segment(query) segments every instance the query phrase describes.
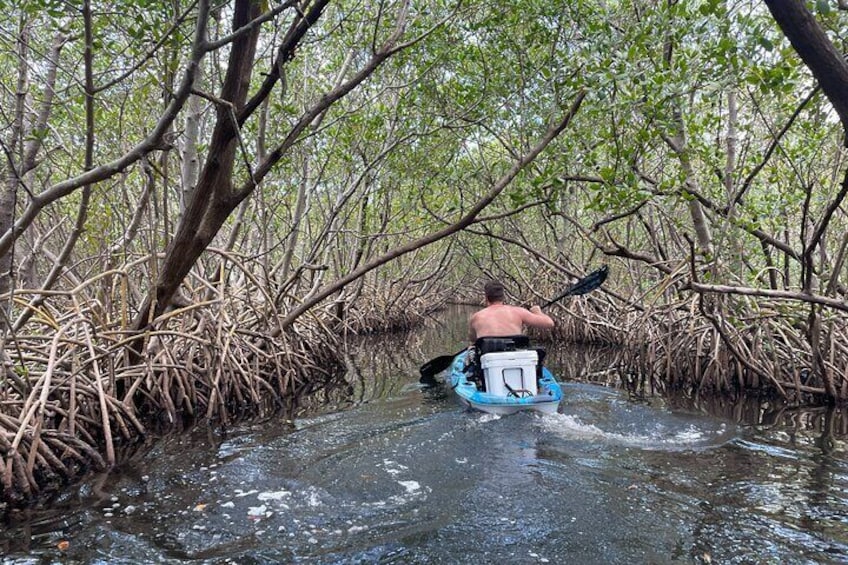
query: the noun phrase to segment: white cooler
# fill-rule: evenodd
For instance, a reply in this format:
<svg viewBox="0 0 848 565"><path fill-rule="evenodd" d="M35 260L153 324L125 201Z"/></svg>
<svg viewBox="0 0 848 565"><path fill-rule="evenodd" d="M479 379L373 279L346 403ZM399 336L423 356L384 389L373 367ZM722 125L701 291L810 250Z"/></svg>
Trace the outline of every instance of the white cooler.
<svg viewBox="0 0 848 565"><path fill-rule="evenodd" d="M481 366L483 370L487 392L494 395L508 396L510 392L507 385L514 391L527 391L532 395L537 395L536 369L538 361L538 355L536 351L510 351L487 353L481 356Z"/></svg>

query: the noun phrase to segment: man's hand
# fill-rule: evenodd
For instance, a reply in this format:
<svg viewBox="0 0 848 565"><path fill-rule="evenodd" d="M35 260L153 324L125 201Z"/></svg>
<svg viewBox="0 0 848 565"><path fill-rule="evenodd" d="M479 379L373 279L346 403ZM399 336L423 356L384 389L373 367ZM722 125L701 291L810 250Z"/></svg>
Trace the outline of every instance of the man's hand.
<svg viewBox="0 0 848 565"><path fill-rule="evenodd" d="M538 305L534 305L529 309L531 313L538 314L542 314L542 311L540 306Z"/></svg>

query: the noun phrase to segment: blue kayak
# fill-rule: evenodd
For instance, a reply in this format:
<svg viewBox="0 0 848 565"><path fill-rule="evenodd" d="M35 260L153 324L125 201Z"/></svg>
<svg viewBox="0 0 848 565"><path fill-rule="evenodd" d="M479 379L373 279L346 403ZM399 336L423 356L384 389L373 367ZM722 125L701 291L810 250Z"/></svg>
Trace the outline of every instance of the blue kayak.
<svg viewBox="0 0 848 565"><path fill-rule="evenodd" d="M448 384L457 394L462 404L477 410L494 414L505 415L525 410L536 411L548 414L556 413L563 396L561 387L547 367L542 367L542 377L535 383L536 391L516 390L507 385L508 392L501 389L496 393L481 391L473 381L469 380L468 375L465 371L465 359L468 351L464 351L454 358L448 378Z"/></svg>

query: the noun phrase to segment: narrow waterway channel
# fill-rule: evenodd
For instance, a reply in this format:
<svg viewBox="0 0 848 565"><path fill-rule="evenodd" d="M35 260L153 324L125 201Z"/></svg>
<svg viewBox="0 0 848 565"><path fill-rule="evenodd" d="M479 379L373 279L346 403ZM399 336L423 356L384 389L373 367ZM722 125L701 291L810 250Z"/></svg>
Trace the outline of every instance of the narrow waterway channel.
<svg viewBox="0 0 848 565"><path fill-rule="evenodd" d="M549 346L548 364L564 380L565 398L558 414L497 417L462 410L444 387L421 388L416 368L426 359L456 350L463 340L465 313L458 311L428 329L405 336L363 340L351 346L346 385L323 395L299 416L240 425L223 433L202 430L166 439L115 473L90 479L46 508L11 517L0 532L3 563L576 563L832 563L848 561L848 465L845 442L823 412L800 413L765 423L762 408L712 413L659 398L633 399L622 391L576 378L604 369L603 352Z"/></svg>

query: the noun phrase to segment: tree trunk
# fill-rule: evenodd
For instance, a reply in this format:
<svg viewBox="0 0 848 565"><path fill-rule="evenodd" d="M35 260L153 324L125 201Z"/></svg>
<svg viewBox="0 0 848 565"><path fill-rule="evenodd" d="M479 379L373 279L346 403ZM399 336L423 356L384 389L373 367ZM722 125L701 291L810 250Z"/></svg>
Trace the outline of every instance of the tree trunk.
<svg viewBox="0 0 848 565"><path fill-rule="evenodd" d="M179 207L180 213L177 221L179 222L186 207L192 196L193 191L198 179L199 165L199 157L197 148L200 132L200 123L203 105L199 96L194 95L189 98L188 105L188 111L185 123L184 139L181 172L181 186Z"/></svg>
<svg viewBox="0 0 848 565"><path fill-rule="evenodd" d="M12 228L17 202L18 189L21 182L25 111L29 77L28 72L29 64L28 60L30 25L23 15L20 22L17 41L18 57L17 81L13 109L13 118L5 144L5 157L6 173L4 189L0 195L0 234ZM7 294L14 286L14 251L0 255L0 294ZM2 316L4 332L8 330L9 308L5 303L2 307L6 313Z"/></svg>
<svg viewBox="0 0 848 565"><path fill-rule="evenodd" d="M833 44L804 2L797 0L764 0L770 12L793 47L817 80L836 111L845 131L848 132L848 64L842 54ZM848 145L848 134L844 141Z"/></svg>
<svg viewBox="0 0 848 565"><path fill-rule="evenodd" d="M679 108L674 109L674 121L676 128L675 137L663 136L667 143L677 156L686 178L686 191L691 195L701 193L696 174L692 166L687 146L685 129L685 125ZM696 198L687 195L688 205L690 216L697 239L698 251L710 259L713 254L713 243L709 225L701 203Z"/></svg>
<svg viewBox="0 0 848 565"><path fill-rule="evenodd" d="M133 329L142 329L152 319L164 312L187 274L214 237L223 223L237 204L232 202L232 180L238 145L238 125L234 118L246 102L260 27L254 27L233 40L219 103L216 112L216 123L209 147L208 156L173 239L168 247L154 287L148 294L133 324ZM260 3L249 0L236 0L233 17L233 30L239 30L260 14Z"/></svg>

